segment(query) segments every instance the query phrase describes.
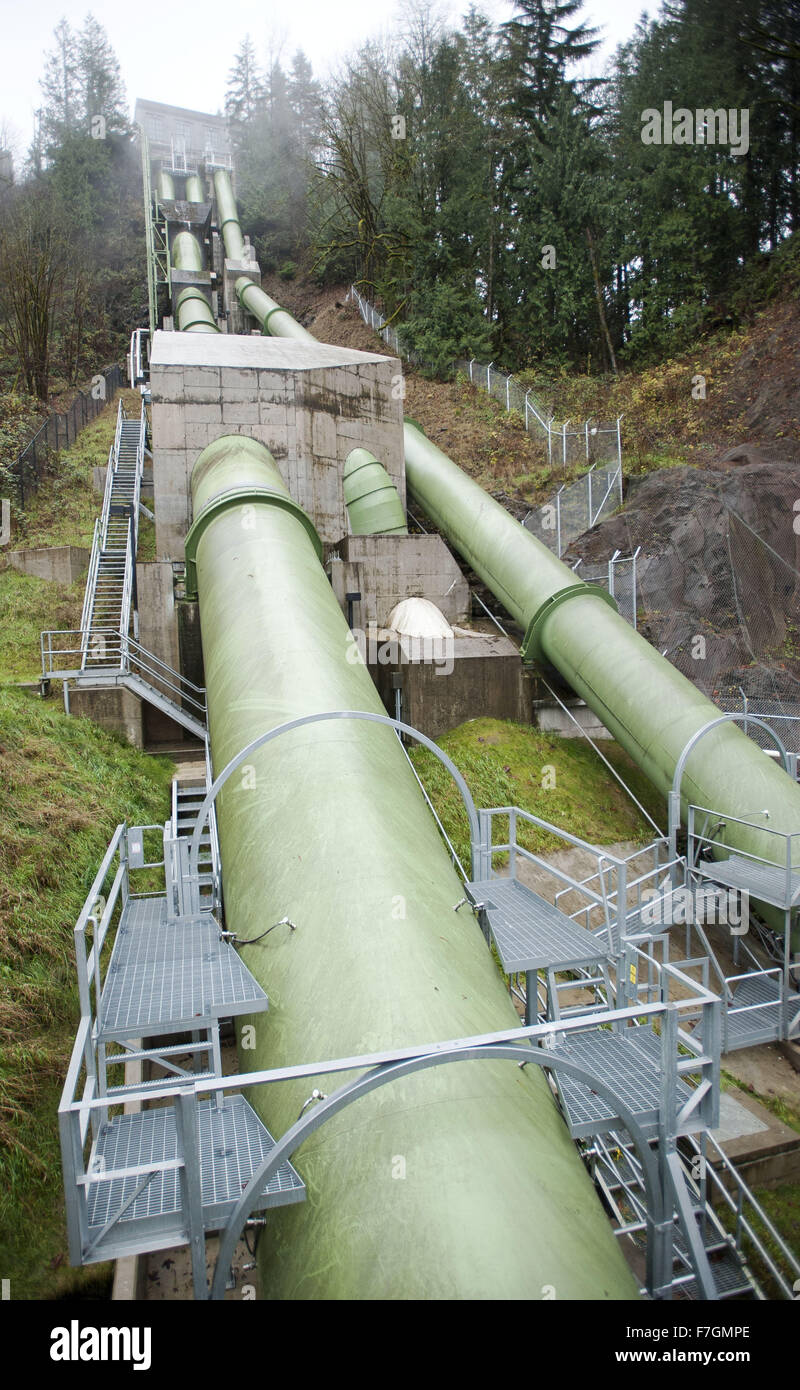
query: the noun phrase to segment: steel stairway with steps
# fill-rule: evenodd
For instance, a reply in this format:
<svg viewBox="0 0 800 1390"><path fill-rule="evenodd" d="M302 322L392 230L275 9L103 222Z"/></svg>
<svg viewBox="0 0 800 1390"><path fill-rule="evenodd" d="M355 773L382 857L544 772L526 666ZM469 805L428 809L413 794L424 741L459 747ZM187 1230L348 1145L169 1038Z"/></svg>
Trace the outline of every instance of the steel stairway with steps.
<svg viewBox="0 0 800 1390"><path fill-rule="evenodd" d="M42 632L42 681L58 679L86 686L122 686L161 711L201 741L206 740L206 693L138 643L138 616L136 604L136 558L142 475L146 450L146 416L144 402L138 418L128 418L120 400L114 441L109 456L102 512L95 527L80 628L72 632Z"/></svg>
<svg viewBox="0 0 800 1390"><path fill-rule="evenodd" d="M169 838L173 843L178 840L189 841L194 831L198 813L208 789L208 774L204 780L194 777L175 777L172 783L172 813L169 823ZM214 806L201 835L198 868L199 907L201 912L212 911L221 905L221 871Z"/></svg>
<svg viewBox="0 0 800 1390"><path fill-rule="evenodd" d="M120 400L115 438L109 457L102 514L95 532L81 627L87 638L82 666L85 671L108 663L107 647L109 634L127 635L130 626L136 549L138 534L138 515L145 444L146 420L144 409L136 420L127 418Z"/></svg>

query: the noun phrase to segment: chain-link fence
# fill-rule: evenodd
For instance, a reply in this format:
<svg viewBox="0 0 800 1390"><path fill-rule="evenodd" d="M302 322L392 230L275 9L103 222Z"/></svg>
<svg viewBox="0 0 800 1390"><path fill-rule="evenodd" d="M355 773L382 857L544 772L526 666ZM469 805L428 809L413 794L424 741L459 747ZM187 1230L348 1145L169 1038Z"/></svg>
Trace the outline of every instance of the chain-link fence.
<svg viewBox="0 0 800 1390"><path fill-rule="evenodd" d="M396 355L416 366L422 367L427 365L420 356L404 345L398 333L397 329L387 324L385 317L359 293L355 286L351 286L345 301L352 299L356 304L364 322L377 334Z"/></svg>
<svg viewBox="0 0 800 1390"><path fill-rule="evenodd" d="M641 540L647 553L638 562L639 602L647 635L654 645L723 709L741 710L743 699L749 702L750 713L758 714L760 708L776 717L796 717L800 712L800 634L796 615L800 598L800 573L731 508L725 505L709 519L697 518L706 549L691 557L667 536L638 537L626 523L632 543Z"/></svg>
<svg viewBox="0 0 800 1390"><path fill-rule="evenodd" d="M617 510L622 504L622 476L621 463L608 469L593 464L588 472L571 484L562 486L548 502L528 513L521 523L560 558L571 542Z"/></svg>
<svg viewBox="0 0 800 1390"><path fill-rule="evenodd" d="M12 481L16 484L20 509L24 509L28 498L37 491L45 471L48 457L52 453L73 443L82 429L99 413L125 383L123 370L116 364L95 375L90 392L80 391L66 412L52 412L8 469Z"/></svg>
<svg viewBox="0 0 800 1390"><path fill-rule="evenodd" d="M454 368L468 376L471 382L505 405L506 411L516 411L524 421L526 431L544 439L547 445L549 465L567 469L615 460L621 464L621 417L613 424L593 423L589 420L571 428L569 421L557 423L532 393L519 385L511 375L497 371L492 364L484 365L473 360L456 360Z"/></svg>
<svg viewBox="0 0 800 1390"><path fill-rule="evenodd" d="M612 424L594 423L588 420L570 429L568 421L557 423L530 391L520 386L511 375L497 371L492 364L482 365L475 360L457 359L452 364L453 370L464 374L474 384L502 403L508 412L516 411L523 420L526 431L546 441L549 465L567 469L613 461L621 468L621 416ZM352 285L347 296L356 303L365 323L377 333L394 353L417 366L426 366L419 355L406 348L397 329L387 324L384 316L359 293Z"/></svg>
<svg viewBox="0 0 800 1390"><path fill-rule="evenodd" d="M637 595L637 570L640 553L640 547L632 555L622 555L618 550L605 562L587 562L579 559L572 567L574 573L586 582L601 585L607 589L616 602L619 614L635 628L637 627L638 600Z"/></svg>

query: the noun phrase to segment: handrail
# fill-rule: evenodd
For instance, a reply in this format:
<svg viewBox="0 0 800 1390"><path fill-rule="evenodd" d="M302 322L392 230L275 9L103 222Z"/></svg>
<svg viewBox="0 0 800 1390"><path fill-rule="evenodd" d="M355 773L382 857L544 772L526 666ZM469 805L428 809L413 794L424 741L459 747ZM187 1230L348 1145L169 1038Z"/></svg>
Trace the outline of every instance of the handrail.
<svg viewBox="0 0 800 1390"><path fill-rule="evenodd" d="M104 655L108 658L104 665L92 670L92 675L108 670L138 674L152 682L158 682L174 695L200 713L205 721L207 710L205 689L196 685L139 644L136 639L113 629L95 629L91 631L92 639L102 639ZM43 674L62 679L76 678L85 673L85 668L80 666L53 668L56 658L84 654L89 634L83 629L68 630L45 630L40 635ZM53 638L76 638L76 645L54 647Z"/></svg>
<svg viewBox="0 0 800 1390"><path fill-rule="evenodd" d="M694 1151L704 1160L705 1172L710 1175L712 1182L732 1213L736 1216L737 1231L733 1239L736 1250L741 1254L742 1232L751 1240L761 1258L783 1294L788 1299L795 1299L800 1278L800 1260L786 1244L753 1193L710 1131L704 1138L712 1147L719 1165L736 1186L737 1192L736 1198L730 1193L714 1162L709 1162L696 1136L686 1136ZM746 1202L766 1229L770 1239L775 1243L790 1269L790 1282L777 1267L765 1244L742 1211Z"/></svg>
<svg viewBox="0 0 800 1390"><path fill-rule="evenodd" d="M408 1060L421 1055L435 1055L455 1047L489 1046L506 1042L537 1042L558 1034L575 1032L597 1025L597 1016L581 1016L531 1025L515 1026L492 1033L424 1043L370 1053L221 1076L202 1076L182 1078L158 1092L159 1100L191 1091L197 1096L217 1094L226 1090L241 1090L272 1083L330 1075ZM611 1023L634 1022L644 1017L664 1016L674 1004L652 1003L603 1012L601 1021ZM108 1097L100 1096L89 1101L66 1099L68 1089L65 1083L59 1107L60 1112L75 1112L84 1108L95 1110L108 1106ZM135 1085L125 1090L126 1103L144 1101L153 1093Z"/></svg>
<svg viewBox="0 0 800 1390"><path fill-rule="evenodd" d="M99 567L100 553L100 519L96 517L94 525L93 536L82 610L80 627L83 632L87 631L89 623L92 597L94 593L96 578Z"/></svg>

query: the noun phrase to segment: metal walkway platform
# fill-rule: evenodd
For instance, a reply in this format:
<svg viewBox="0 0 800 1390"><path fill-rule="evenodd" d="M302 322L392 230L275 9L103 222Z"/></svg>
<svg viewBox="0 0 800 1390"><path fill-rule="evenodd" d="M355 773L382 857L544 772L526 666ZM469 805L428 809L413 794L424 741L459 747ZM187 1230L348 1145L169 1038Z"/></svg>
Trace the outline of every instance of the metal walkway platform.
<svg viewBox="0 0 800 1390"><path fill-rule="evenodd" d="M207 913L196 918L168 924L165 898L129 899L120 920L101 997L97 1031L98 1042L197 1030L220 1018L260 1012L268 1008L267 996L232 946L221 939L219 924Z"/></svg>
<svg viewBox="0 0 800 1390"><path fill-rule="evenodd" d="M531 972L549 968L560 969L577 968L597 963L608 958L610 948L593 933L580 926L553 905L514 878L494 878L466 883L466 889L476 908L485 914L505 973Z"/></svg>
<svg viewBox="0 0 800 1390"><path fill-rule="evenodd" d="M661 1040L648 1025L629 1028L621 1033L600 1027L574 1034L552 1048L553 1054L579 1063L609 1083L646 1132L657 1128L664 1084ZM573 1138L582 1138L612 1129L621 1122L600 1096L581 1083L562 1075L557 1084L566 1119ZM675 1120L694 1092L678 1078L675 1083ZM704 1129L704 1121L689 1121L689 1128Z"/></svg>
<svg viewBox="0 0 800 1390"><path fill-rule="evenodd" d="M788 903L793 904L800 901L800 872L742 856L730 855L727 859L699 861L693 865L693 872L720 885L748 893L755 900L766 902L783 908Z"/></svg>
<svg viewBox="0 0 800 1390"><path fill-rule="evenodd" d="M134 1114L123 1114L102 1125L87 1166L86 1243L92 1262L117 1257L122 1253L163 1248L184 1242L186 1222L183 1211L181 1173L184 1163L174 1106L164 1106ZM224 1223L260 1162L275 1147L273 1138L242 1095L226 1096L218 1107L212 1100L197 1103L197 1150L203 1229L216 1230ZM305 1186L293 1166L287 1161L267 1184L259 1197L258 1210L299 1202L305 1198Z"/></svg>

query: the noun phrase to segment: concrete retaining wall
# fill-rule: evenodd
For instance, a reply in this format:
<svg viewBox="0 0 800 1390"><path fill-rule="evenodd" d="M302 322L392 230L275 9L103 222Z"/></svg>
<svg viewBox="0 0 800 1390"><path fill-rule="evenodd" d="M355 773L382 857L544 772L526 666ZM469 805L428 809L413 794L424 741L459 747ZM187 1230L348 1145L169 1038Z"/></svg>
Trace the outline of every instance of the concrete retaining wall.
<svg viewBox="0 0 800 1390"><path fill-rule="evenodd" d="M90 551L85 548L68 545L67 546L30 549L9 552L6 558L11 566L19 572L69 585L79 579L88 569Z"/></svg>

